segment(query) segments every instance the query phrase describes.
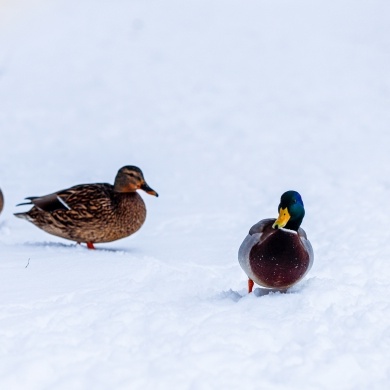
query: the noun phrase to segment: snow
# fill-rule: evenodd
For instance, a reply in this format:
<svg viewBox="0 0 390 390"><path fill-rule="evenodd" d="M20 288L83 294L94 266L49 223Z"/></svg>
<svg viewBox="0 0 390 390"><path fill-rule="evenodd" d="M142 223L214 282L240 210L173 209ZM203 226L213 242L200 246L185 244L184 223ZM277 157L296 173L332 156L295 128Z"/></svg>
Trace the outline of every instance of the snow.
<svg viewBox="0 0 390 390"><path fill-rule="evenodd" d="M14 0L0 2L0 183L6 203L0 218L0 385L1 389L256 389L387 389L390 382L390 247L387 227L390 184L389 148L390 144L390 3L384 0L272 1L195 0L137 1ZM95 252L48 234L11 215L24 208L14 206L27 196L44 195L79 183L112 182L119 167L129 164L140 166L149 185L159 193L159 199L143 194L148 210L147 222L134 236L108 244L98 244ZM314 248L315 260L309 274L286 294L246 294L247 279L237 260L238 248L252 225L263 218L275 218L281 193L291 189L301 192L307 214L302 224Z"/></svg>

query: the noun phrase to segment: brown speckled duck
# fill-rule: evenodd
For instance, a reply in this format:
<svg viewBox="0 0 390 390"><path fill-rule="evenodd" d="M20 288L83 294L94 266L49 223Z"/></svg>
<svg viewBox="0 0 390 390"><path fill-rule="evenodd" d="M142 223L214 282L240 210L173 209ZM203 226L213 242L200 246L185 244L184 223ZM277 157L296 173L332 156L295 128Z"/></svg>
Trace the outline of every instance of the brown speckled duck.
<svg viewBox="0 0 390 390"><path fill-rule="evenodd" d="M0 212L1 214L4 204L4 199L3 194L0 188Z"/></svg>
<svg viewBox="0 0 390 390"><path fill-rule="evenodd" d="M141 196L136 192L139 188L151 195L158 196L157 192L148 186L140 169L134 166L124 166L118 172L113 185L106 183L85 184L79 185L47 195L39 197L28 197L29 202L18 204L22 205L34 205L29 211L13 214L17 217L28 220L41 229L48 233L80 243L84 241L89 249L95 249L93 244L114 241L129 236L140 229L146 219L146 208Z"/></svg>
<svg viewBox="0 0 390 390"><path fill-rule="evenodd" d="M260 286L278 291L283 291L294 285L305 276L310 269L314 260L313 250L304 230L300 228L305 212L303 202L299 193L295 191L288 191L283 194L278 208L279 214L278 219L264 219L254 225L240 247L238 256L240 265L248 276L248 293L252 292L254 282Z"/></svg>

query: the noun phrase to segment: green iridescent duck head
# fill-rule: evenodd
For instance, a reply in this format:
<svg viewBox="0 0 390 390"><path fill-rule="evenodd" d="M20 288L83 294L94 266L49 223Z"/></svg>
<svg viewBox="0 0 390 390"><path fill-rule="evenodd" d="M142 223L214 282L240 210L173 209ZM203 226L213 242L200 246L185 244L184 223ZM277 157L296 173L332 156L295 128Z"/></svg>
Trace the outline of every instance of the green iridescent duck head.
<svg viewBox="0 0 390 390"><path fill-rule="evenodd" d="M281 196L281 200L278 209L279 215L272 227L275 229L284 228L296 231L298 230L301 224L305 214L304 205L301 196L298 192L294 191L287 191Z"/></svg>

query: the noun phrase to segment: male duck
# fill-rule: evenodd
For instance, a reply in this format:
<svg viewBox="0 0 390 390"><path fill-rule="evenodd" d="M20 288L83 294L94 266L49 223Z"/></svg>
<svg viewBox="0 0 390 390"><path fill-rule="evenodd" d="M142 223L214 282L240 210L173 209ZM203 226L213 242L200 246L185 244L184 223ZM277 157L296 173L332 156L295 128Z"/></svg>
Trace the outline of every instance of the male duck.
<svg viewBox="0 0 390 390"><path fill-rule="evenodd" d="M40 197L28 197L29 202L18 204L20 205L33 204L32 208L26 212L13 214L17 217L28 220L41 229L51 234L80 243L84 241L89 249L95 249L93 244L117 240L128 236L140 229L146 219L146 208L143 200L136 190L141 189L151 195L158 196L157 192L148 186L140 169L134 166L124 166L118 172L113 185L107 183L83 184Z"/></svg>
<svg viewBox="0 0 390 390"><path fill-rule="evenodd" d="M288 191L283 194L278 208L279 214L278 219L264 219L254 225L240 247L238 256L240 265L248 276L248 293L252 292L254 282L261 286L278 290L285 290L295 284L305 276L312 266L314 257L313 250L304 230L300 226L305 214L304 205L300 194L295 191Z"/></svg>

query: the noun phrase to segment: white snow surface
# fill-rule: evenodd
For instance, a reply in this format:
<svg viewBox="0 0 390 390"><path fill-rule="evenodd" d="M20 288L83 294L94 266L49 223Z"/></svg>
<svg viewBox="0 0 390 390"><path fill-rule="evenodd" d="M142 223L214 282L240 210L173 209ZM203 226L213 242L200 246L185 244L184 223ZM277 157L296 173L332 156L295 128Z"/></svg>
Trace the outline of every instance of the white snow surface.
<svg viewBox="0 0 390 390"><path fill-rule="evenodd" d="M390 182L390 2L386 0L274 0L164 0L29 0L0 1L0 181L6 203L0 219L0 389L24 389L388 389L390 385L390 246L388 226ZM148 211L147 221L139 232L118 242L96 245L96 252L47 234L12 214L27 207L14 207L27 196L42 195L77 184L113 181L119 167L130 164L140 166L149 185L161 195L158 199L143 193ZM280 195L290 188L301 192L307 213L302 225L314 247L315 263L306 278L287 293L246 294L247 279L237 260L238 248L252 225L261 219L276 217Z"/></svg>

